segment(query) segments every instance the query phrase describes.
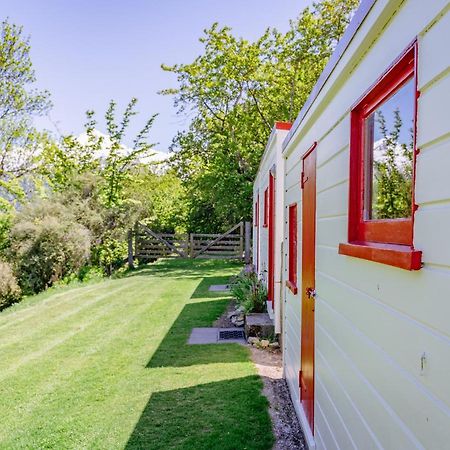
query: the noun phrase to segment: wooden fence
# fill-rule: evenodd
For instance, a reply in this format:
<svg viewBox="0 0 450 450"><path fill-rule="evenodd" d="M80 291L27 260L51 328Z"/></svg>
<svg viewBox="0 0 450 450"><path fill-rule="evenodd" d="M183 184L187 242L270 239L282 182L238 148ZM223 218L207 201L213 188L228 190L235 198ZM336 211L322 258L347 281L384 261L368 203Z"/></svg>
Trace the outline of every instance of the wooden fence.
<svg viewBox="0 0 450 450"><path fill-rule="evenodd" d="M181 234L156 233L144 224L138 222L128 235L128 262L131 267L135 258L142 260L153 260L163 257L201 258L216 259L243 259L247 262L250 262L251 237L251 224L242 222L229 229L226 233L218 234L207 234L203 233Z"/></svg>

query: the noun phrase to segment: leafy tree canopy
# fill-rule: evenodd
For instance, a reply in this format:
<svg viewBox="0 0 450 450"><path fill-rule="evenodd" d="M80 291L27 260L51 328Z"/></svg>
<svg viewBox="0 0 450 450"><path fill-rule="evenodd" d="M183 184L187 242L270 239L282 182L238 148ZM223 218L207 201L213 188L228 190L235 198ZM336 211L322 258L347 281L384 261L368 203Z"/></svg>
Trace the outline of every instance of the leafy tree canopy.
<svg viewBox="0 0 450 450"><path fill-rule="evenodd" d="M172 145L174 166L187 188L190 201L189 228L217 231L251 216L252 183L274 121L292 121L300 110L349 22L359 0L324 0L303 11L297 19L292 21L288 32L282 33L270 28L255 42L235 37L230 28L215 24L204 32L204 36L200 39L204 47L203 53L191 63L161 67L177 75L178 88L163 90L163 94L172 95L179 114L184 114L191 119L188 129L177 134Z"/></svg>
<svg viewBox="0 0 450 450"><path fill-rule="evenodd" d="M36 80L30 57L30 47L29 38L23 35L23 28L5 20L0 25L0 186L3 200L0 204L3 210L9 207L8 197L20 197L23 193L23 187L17 180L32 170L34 166L34 157L37 152L47 140L46 134L37 131L33 125L33 117L46 113L51 106L48 91L37 91L33 86Z"/></svg>

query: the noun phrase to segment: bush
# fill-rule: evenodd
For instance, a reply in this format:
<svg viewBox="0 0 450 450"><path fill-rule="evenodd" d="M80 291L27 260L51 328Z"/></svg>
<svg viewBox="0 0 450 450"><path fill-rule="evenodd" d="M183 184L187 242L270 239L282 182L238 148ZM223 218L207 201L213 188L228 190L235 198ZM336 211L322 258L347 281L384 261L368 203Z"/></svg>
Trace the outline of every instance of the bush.
<svg viewBox="0 0 450 450"><path fill-rule="evenodd" d="M246 313L251 312L260 313L266 311L267 291L265 285L259 280L257 274L253 271L244 271L232 281L230 289L231 289L231 293L239 305L244 309Z"/></svg>
<svg viewBox="0 0 450 450"><path fill-rule="evenodd" d="M11 232L11 250L19 276L19 283L25 293L30 294L39 292L43 290L72 273L77 273L83 265L85 265L90 255L91 235L87 228L79 224L69 208L57 202L48 200L42 200L30 204L16 216Z"/></svg>
<svg viewBox="0 0 450 450"><path fill-rule="evenodd" d="M127 242L109 238L106 238L103 243L98 245L94 248L92 257L95 264L105 269L107 275L110 276L116 270L122 266L127 256Z"/></svg>
<svg viewBox="0 0 450 450"><path fill-rule="evenodd" d="M0 310L4 309L12 304L20 301L21 297L21 291L12 270L11 266L7 263L3 261L0 261Z"/></svg>

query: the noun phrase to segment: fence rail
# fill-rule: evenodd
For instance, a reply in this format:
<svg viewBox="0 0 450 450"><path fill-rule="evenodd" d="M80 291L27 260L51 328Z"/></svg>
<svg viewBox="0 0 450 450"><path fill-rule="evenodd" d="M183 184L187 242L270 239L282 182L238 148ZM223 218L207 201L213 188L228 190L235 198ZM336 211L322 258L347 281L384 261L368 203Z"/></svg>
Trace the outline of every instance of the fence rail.
<svg viewBox="0 0 450 450"><path fill-rule="evenodd" d="M250 261L250 250L251 246L250 239L250 223L241 222L222 234L200 233L182 234L156 233L144 224L137 222L133 230L128 233L128 263L132 267L134 258L142 260L154 260L163 257L174 257L218 259L245 259L246 263Z"/></svg>

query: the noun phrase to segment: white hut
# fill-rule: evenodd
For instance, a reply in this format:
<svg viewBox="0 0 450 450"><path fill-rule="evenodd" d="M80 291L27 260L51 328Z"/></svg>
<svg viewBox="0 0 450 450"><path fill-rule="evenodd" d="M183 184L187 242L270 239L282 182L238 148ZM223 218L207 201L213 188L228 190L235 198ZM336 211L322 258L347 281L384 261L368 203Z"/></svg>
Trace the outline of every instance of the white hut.
<svg viewBox="0 0 450 450"><path fill-rule="evenodd" d="M284 174L284 160L282 156L282 144L292 124L284 122L276 122L273 129L261 161L258 173L254 185L254 216L253 243L254 266L260 278L265 281L268 291L268 300L267 309L270 315L274 320L276 333L281 333L281 305L282 251L284 226L283 222Z"/></svg>
<svg viewBox="0 0 450 450"><path fill-rule="evenodd" d="M364 0L283 144L284 171L284 250L287 263L283 268L283 343L285 376L310 448L325 449L409 449L416 448L441 449L450 448L450 180L450 117L444 110L450 103L450 6L448 0ZM254 189L260 190L259 179L266 174L270 163L262 166Z"/></svg>

